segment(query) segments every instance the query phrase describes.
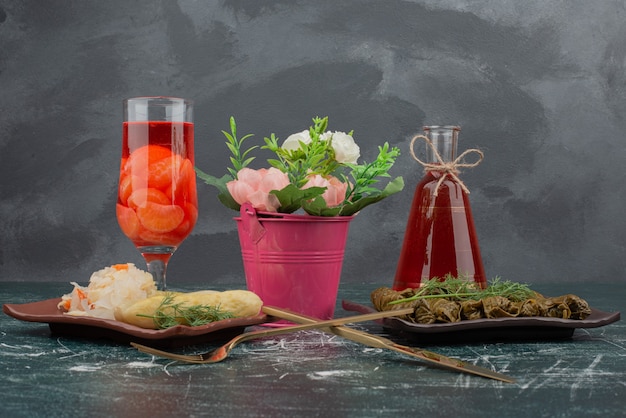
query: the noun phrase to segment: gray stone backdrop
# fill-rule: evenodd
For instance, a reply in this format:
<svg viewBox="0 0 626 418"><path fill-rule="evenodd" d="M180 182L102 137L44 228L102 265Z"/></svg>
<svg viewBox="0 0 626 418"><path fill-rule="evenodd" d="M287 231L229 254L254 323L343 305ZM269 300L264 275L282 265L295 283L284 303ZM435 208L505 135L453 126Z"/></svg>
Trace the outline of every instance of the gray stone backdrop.
<svg viewBox="0 0 626 418"><path fill-rule="evenodd" d="M282 138L308 127L312 117L329 115L331 130L354 131L366 159L371 160L377 145L387 140L404 152L392 174L405 176L406 191L362 212L352 224L341 283L373 281L391 285L414 188L423 172L409 157L408 142L426 124L460 124L460 150L477 146L486 154L482 164L461 174L469 189L487 276L527 282L626 280L625 170L626 82L626 13L624 1L466 0L187 1L89 0L0 0L0 280L86 281L92 271L114 263L132 261L142 266L142 259L118 228L114 209L121 143L122 98L144 95L173 95L196 101L196 164L212 174L224 174L228 155L221 132L235 115L241 132L254 132L258 141L273 131ZM199 183L200 219L193 233L172 258L168 283L173 286L194 281L244 283L233 213L220 205L212 188Z"/></svg>

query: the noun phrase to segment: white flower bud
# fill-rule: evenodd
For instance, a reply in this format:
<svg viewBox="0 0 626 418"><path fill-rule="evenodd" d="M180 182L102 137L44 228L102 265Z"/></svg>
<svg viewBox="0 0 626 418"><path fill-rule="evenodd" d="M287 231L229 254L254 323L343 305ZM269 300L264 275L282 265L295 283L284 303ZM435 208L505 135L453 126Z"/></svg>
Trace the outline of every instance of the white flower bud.
<svg viewBox="0 0 626 418"><path fill-rule="evenodd" d="M360 148L354 141L353 137L343 132L334 132L332 135L332 141L331 145L335 153L335 158L337 162L342 163L356 164L358 159L360 156Z"/></svg>
<svg viewBox="0 0 626 418"><path fill-rule="evenodd" d="M301 131L303 132L290 135L282 144L281 148L285 150L292 151L296 150L300 148L300 142L307 144L311 143L311 138L308 130Z"/></svg>

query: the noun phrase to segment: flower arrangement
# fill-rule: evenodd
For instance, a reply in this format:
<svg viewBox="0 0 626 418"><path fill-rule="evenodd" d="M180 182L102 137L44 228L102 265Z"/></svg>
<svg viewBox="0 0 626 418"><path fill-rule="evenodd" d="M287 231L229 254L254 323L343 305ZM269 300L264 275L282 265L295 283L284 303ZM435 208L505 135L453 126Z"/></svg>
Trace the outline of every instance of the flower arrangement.
<svg viewBox="0 0 626 418"><path fill-rule="evenodd" d="M264 139L266 145L259 147L274 153L275 157L267 160L269 168L252 169L248 166L256 158L250 154L260 146L256 145L244 150L244 142L254 135L248 134L238 139L235 119L230 117L230 133L222 131L227 139L226 144L232 154L230 158L232 165L223 177L217 178L196 168L197 175L206 183L219 189L218 199L227 207L238 211L243 203L250 203L256 210L268 212L292 213L301 209L309 215L320 216L351 216L364 208L402 190L405 184L401 176L389 181L382 190L376 187L382 178L390 176L389 171L400 153L399 148L389 146L387 142L378 147L379 153L373 162L359 164L360 150L351 133L327 131L328 118L313 118L313 125L307 130L291 135L280 146L274 133Z"/></svg>

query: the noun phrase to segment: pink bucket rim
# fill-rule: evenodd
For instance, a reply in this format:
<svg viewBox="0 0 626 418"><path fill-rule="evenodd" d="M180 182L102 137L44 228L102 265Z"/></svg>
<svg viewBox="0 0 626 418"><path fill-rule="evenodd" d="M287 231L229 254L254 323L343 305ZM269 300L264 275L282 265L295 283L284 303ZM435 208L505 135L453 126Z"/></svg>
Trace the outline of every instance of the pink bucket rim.
<svg viewBox="0 0 626 418"><path fill-rule="evenodd" d="M255 211L258 219L264 222L269 221L269 222L278 221L290 221L294 222L311 221L341 222L351 221L356 215L342 216L317 216L305 214L288 214L275 212ZM242 219L240 215L232 219L238 221Z"/></svg>

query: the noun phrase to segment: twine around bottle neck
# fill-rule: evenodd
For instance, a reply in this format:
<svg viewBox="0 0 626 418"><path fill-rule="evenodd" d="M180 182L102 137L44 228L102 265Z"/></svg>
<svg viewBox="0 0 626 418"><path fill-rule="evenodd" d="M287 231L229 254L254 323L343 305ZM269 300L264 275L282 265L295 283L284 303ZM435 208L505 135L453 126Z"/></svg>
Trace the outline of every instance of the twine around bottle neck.
<svg viewBox="0 0 626 418"><path fill-rule="evenodd" d="M444 180L449 176L457 182L465 193L470 194L469 190L458 176L459 171L458 168L473 168L480 164L484 157L483 152L477 149L470 149L466 150L455 159L449 162L445 162L429 138L423 135L417 135L411 140L410 147L410 151L413 158L424 167L424 172L435 171L442 174L437 183L435 188L434 195L436 198L439 189ZM422 162L416 155L414 151L414 144L419 139L423 139L432 150L437 161L432 163ZM472 163L468 163L462 162L464 157L473 153L478 154L478 160Z"/></svg>

